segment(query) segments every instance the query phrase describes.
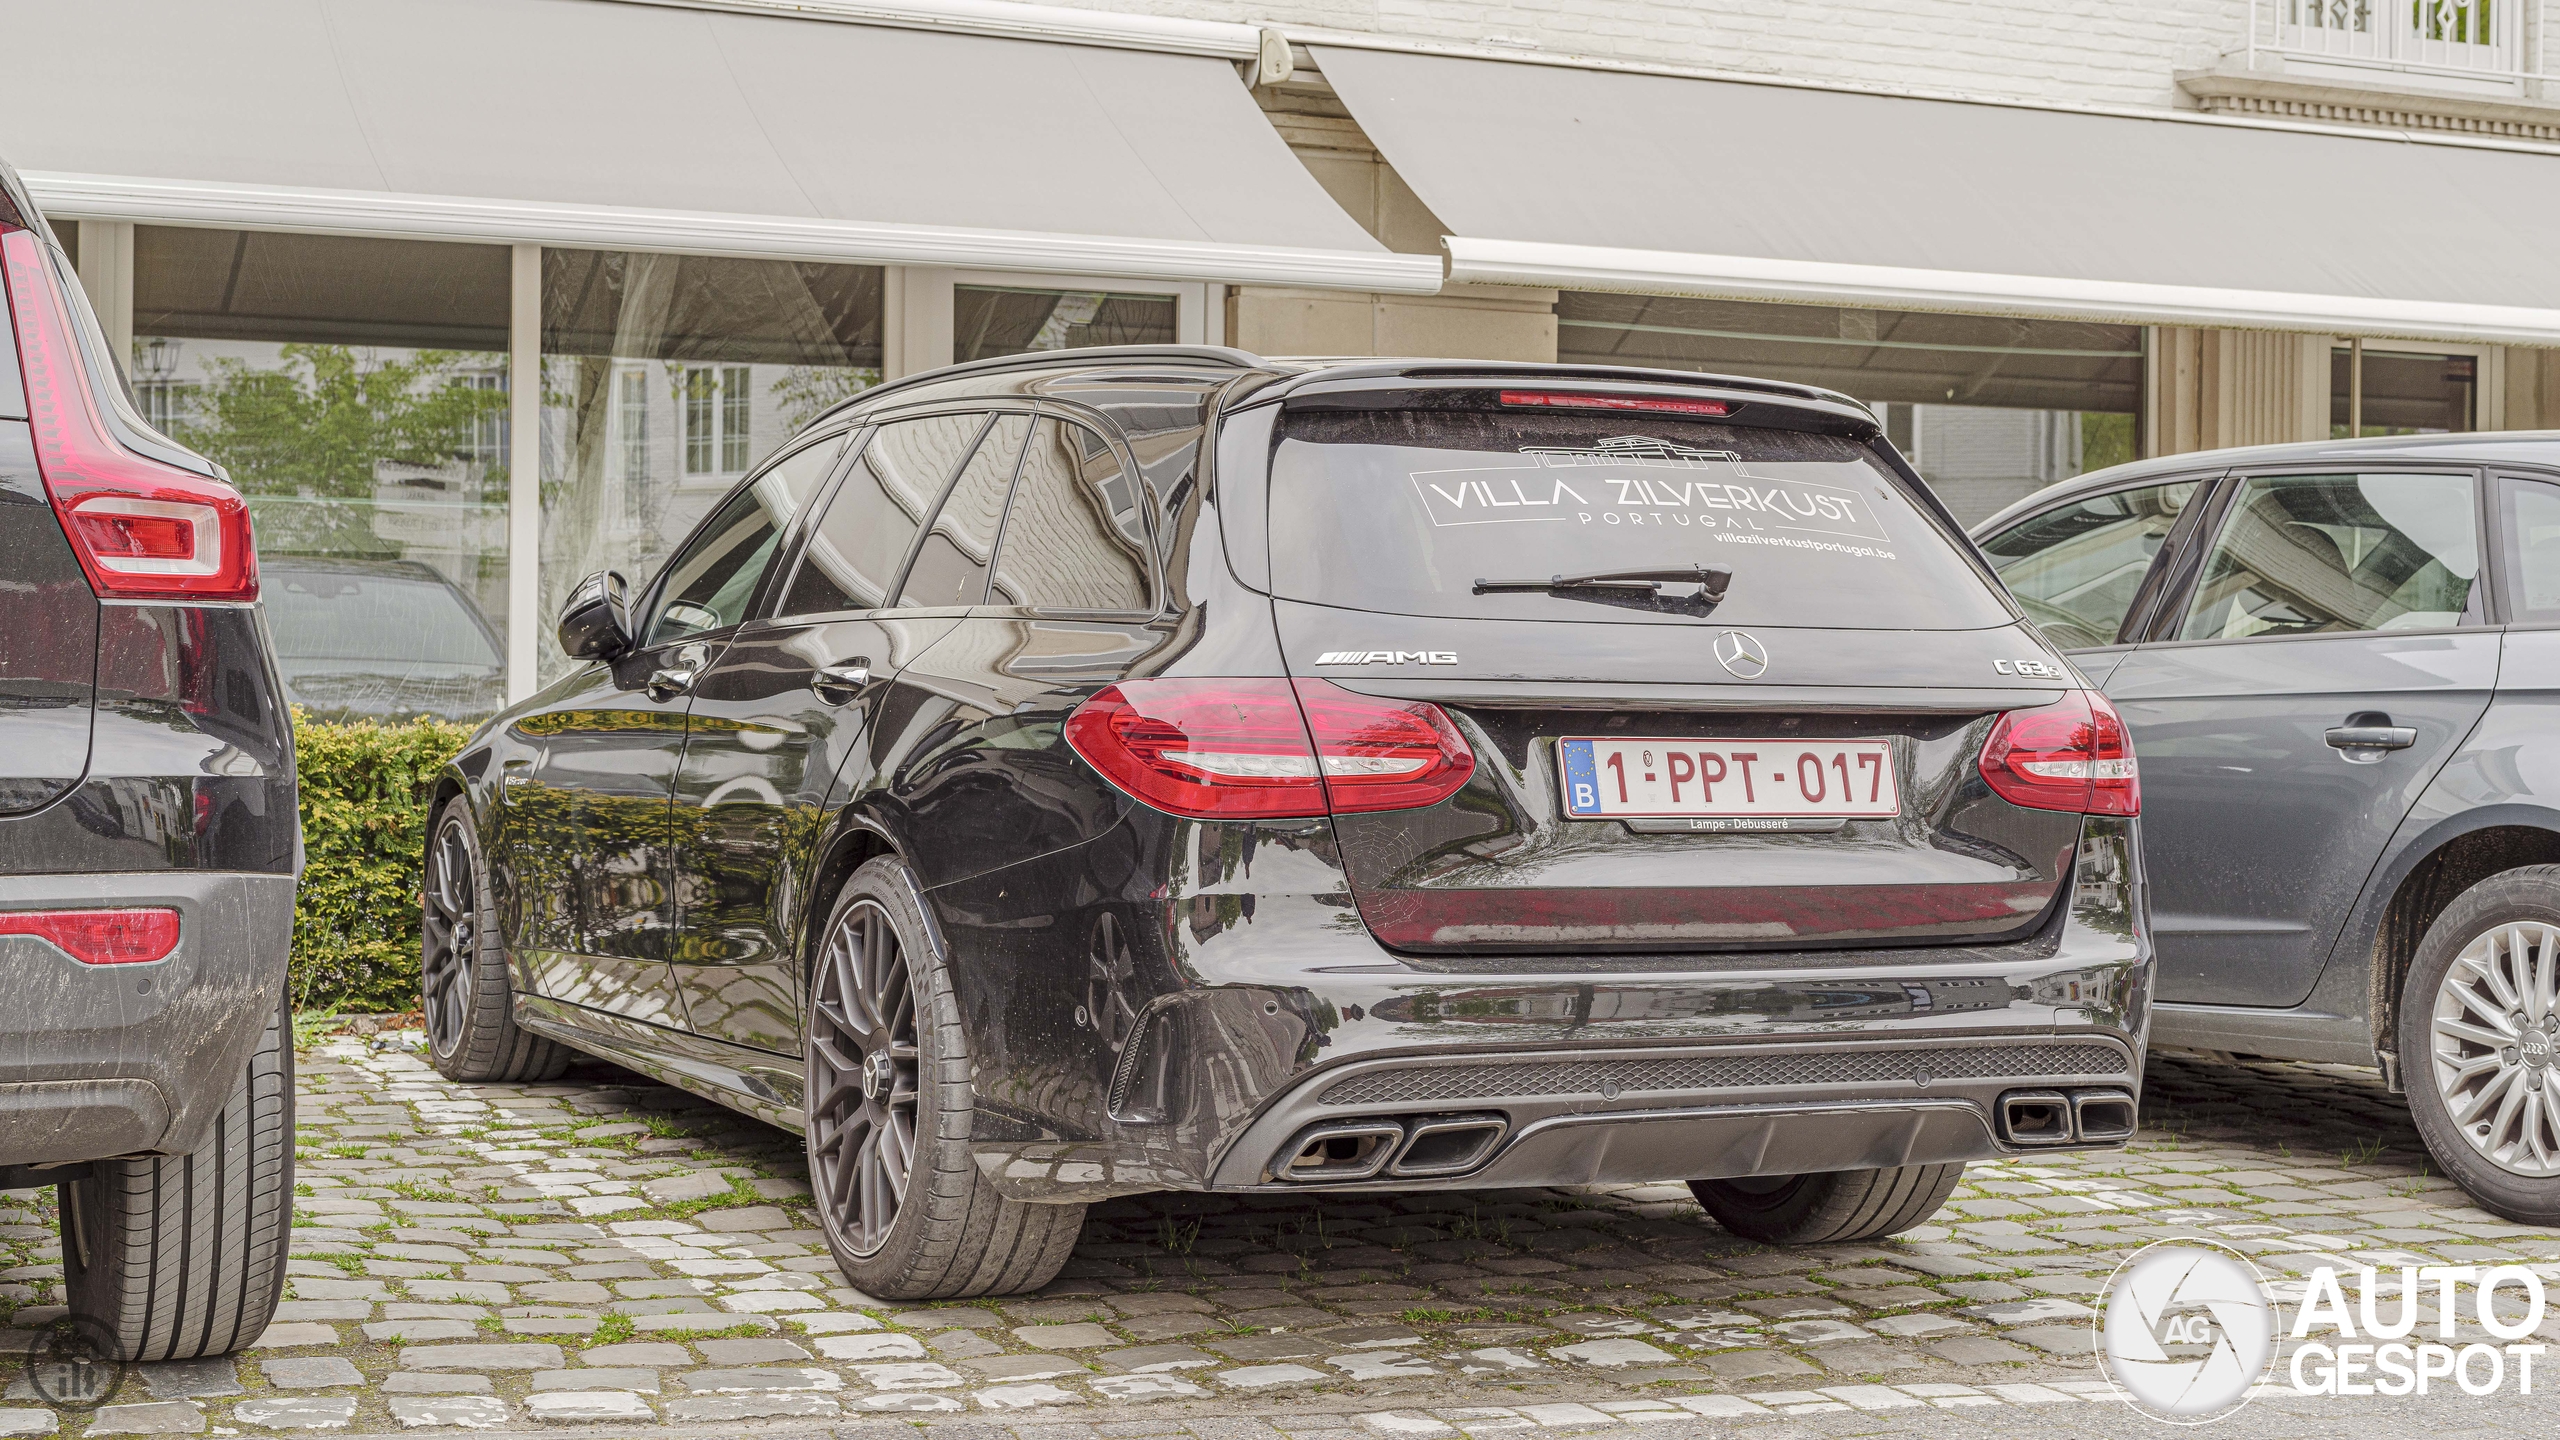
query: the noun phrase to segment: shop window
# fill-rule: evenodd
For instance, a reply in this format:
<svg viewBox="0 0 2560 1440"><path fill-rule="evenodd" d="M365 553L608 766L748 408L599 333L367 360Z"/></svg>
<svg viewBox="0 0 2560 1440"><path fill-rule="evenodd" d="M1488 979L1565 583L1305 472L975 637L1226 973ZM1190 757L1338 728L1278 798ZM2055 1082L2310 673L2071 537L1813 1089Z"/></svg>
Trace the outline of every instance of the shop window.
<svg viewBox="0 0 2560 1440"><path fill-rule="evenodd" d="M2479 361L2475 356L2394 352L2366 345L2362 353L2360 435L2369 436L2463 433L2475 430ZM2331 349L2331 438L2348 438L2358 376L2352 349L2342 345Z"/></svg>
<svg viewBox="0 0 2560 1440"><path fill-rule="evenodd" d="M1567 292L1558 304L1559 358L1564 362L1657 367L1791 381L1840 391L1874 407L1896 445L1962 522L1970 524L2049 484L2135 458L2143 366L2143 331L2135 326L1909 312Z"/></svg>
<svg viewBox="0 0 2560 1440"><path fill-rule="evenodd" d="M880 380L883 271L873 267L547 248L543 257L543 613L551 614L580 575L613 568L643 586L735 479L747 473L819 414ZM546 634L541 673L546 680L562 672L566 662Z"/></svg>
<svg viewBox="0 0 2560 1440"><path fill-rule="evenodd" d="M290 698L319 718L436 716L474 721L504 704L509 260L505 247L140 225L135 233L135 343L127 360L137 403L152 424L224 465L247 498L256 528L267 613Z"/></svg>
<svg viewBox="0 0 2560 1440"><path fill-rule="evenodd" d="M1100 346L1173 344L1177 336L1177 300L1165 294L1060 291L1023 288L960 285L954 288L954 360L961 361Z"/></svg>

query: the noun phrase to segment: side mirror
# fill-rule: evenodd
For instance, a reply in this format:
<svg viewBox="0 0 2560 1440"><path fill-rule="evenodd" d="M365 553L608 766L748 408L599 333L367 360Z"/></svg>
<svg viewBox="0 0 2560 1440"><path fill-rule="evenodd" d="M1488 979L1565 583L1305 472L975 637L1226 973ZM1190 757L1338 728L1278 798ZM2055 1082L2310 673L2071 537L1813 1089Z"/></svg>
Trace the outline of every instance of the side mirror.
<svg viewBox="0 0 2560 1440"><path fill-rule="evenodd" d="M572 657L611 660L631 650L636 643L630 611L627 581L619 573L608 571L588 575L577 584L563 608L556 633L563 652Z"/></svg>

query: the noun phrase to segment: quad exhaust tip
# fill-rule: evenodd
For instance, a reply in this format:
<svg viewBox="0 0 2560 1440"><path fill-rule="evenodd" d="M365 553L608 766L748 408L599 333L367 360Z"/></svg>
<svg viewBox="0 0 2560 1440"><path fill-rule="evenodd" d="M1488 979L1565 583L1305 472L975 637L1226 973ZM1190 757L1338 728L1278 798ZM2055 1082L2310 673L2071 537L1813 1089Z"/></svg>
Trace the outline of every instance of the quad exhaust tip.
<svg viewBox="0 0 2560 1440"><path fill-rule="evenodd" d="M1497 1113L1378 1118L1317 1124L1302 1131L1284 1150L1271 1171L1276 1179L1296 1183L1341 1183L1365 1180L1384 1174L1399 1178L1425 1178L1463 1174L1484 1164L1508 1130L1507 1118Z"/></svg>
<svg viewBox="0 0 2560 1440"><path fill-rule="evenodd" d="M2119 1142L2131 1138L2137 1128L2137 1107L2131 1095L2124 1090L2012 1091L2001 1095L1997 1103L2001 1137L2020 1147Z"/></svg>
<svg viewBox="0 0 2560 1440"><path fill-rule="evenodd" d="M2084 1142L2096 1142L2129 1140L2137 1129L2137 1109L2133 1098L2127 1093L2119 1091L2077 1091L2072 1096L2075 1130Z"/></svg>

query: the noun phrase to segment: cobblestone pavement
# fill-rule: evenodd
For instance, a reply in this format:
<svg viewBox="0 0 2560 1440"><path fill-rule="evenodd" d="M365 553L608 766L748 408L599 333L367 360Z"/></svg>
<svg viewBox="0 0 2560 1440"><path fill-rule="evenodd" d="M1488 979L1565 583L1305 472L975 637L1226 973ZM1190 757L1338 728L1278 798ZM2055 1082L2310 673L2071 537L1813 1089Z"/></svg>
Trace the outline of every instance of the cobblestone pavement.
<svg viewBox="0 0 2560 1440"><path fill-rule="evenodd" d="M2155 1060L2140 1138L2127 1153L1977 1165L1935 1222L1889 1243L1773 1251L1725 1235L1675 1186L1271 1200L1160 1196L1096 1206L1063 1277L1036 1297L906 1308L847 1289L814 1226L797 1138L600 1063L542 1085L452 1085L422 1063L411 1035L329 1040L303 1055L299 1187L289 1297L260 1344L235 1359L137 1367L97 1409L48 1408L18 1359L60 1310L51 1190L0 1195L0 1308L16 1307L0 1337L0 1436L579 1429L591 1434L863 1431L933 1440L1254 1439L1600 1432L1644 1425L1650 1434L2152 1433L2095 1375L2087 1306L2121 1257L2155 1238L2208 1234L2253 1254L2271 1277L2318 1265L2524 1262L2560 1278L2560 1236L2501 1223L2430 1172L2406 1114L2367 1070ZM2531 1401L2470 1400L2441 1386L2423 1403L2262 1398L2230 1433L2324 1435L2514 1427Z"/></svg>

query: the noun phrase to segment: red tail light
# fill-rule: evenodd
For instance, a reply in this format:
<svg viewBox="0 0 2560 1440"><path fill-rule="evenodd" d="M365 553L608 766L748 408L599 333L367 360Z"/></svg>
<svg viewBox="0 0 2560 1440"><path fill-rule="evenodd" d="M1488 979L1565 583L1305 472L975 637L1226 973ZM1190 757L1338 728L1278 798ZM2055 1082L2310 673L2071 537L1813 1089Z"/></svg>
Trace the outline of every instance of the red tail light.
<svg viewBox="0 0 2560 1440"><path fill-rule="evenodd" d="M157 908L0 912L0 935L27 935L45 939L83 964L100 965L155 962L168 956L177 945L181 928L179 911L169 908Z"/></svg>
<svg viewBox="0 0 2560 1440"><path fill-rule="evenodd" d="M2105 697L2094 691L2070 691L2052 705L2002 714L1987 740L1979 762L1982 775L1998 795L2022 807L2105 815L2137 815L2140 809L2138 768L2124 722Z"/></svg>
<svg viewBox="0 0 2560 1440"><path fill-rule="evenodd" d="M258 592L248 509L236 490L217 481L134 453L117 442L100 413L98 397L44 252L32 231L0 234L0 250L39 471L94 590L102 596L254 601Z"/></svg>
<svg viewBox="0 0 2560 1440"><path fill-rule="evenodd" d="M1098 691L1067 720L1066 737L1079 754L1119 787L1155 808L1194 819L1294 818L1428 806L1455 792L1472 775L1474 753L1436 705L1362 697L1317 679L1155 680L1130 680Z"/></svg>
<svg viewBox="0 0 2560 1440"><path fill-rule="evenodd" d="M1387 700L1355 694L1323 680L1301 679L1293 683L1322 764L1332 811L1339 814L1418 808L1438 803L1463 786L1473 773L1474 752L1441 708L1428 702Z"/></svg>

